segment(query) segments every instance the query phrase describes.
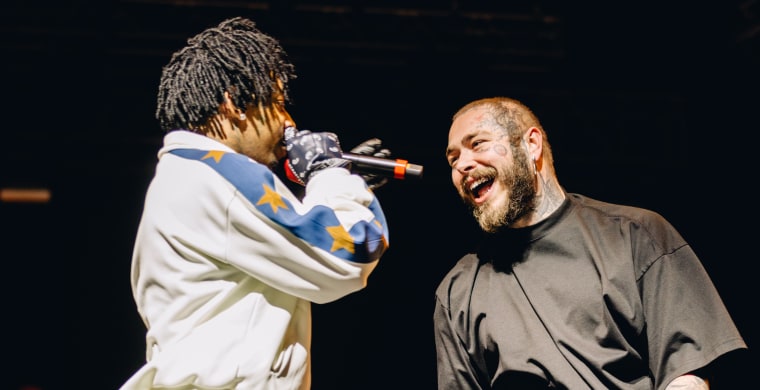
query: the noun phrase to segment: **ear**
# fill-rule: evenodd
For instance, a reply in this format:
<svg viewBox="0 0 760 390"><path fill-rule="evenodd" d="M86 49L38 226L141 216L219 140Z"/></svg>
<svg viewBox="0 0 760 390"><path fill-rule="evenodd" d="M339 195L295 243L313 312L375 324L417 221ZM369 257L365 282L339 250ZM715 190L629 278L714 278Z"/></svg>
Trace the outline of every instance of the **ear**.
<svg viewBox="0 0 760 390"><path fill-rule="evenodd" d="M543 140L543 136L542 132L539 128L535 127L530 127L526 132L524 136L524 140L526 144L527 152L530 159L534 161L540 161L542 154Z"/></svg>
<svg viewBox="0 0 760 390"><path fill-rule="evenodd" d="M245 113L241 110L235 106L231 99L231 96L228 91L224 91L224 101L220 105L219 109L219 113L226 118L237 123L237 121L245 120Z"/></svg>

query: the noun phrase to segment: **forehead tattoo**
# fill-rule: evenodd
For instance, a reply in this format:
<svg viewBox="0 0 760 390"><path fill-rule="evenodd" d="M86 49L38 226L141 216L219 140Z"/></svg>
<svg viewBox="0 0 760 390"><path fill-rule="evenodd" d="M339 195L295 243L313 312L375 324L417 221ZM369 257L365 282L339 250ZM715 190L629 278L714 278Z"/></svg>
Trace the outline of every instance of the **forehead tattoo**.
<svg viewBox="0 0 760 390"><path fill-rule="evenodd" d="M501 123L493 112L489 112L489 114L483 117L483 119L476 125L475 129L478 131L487 131L495 135L494 141L502 140L509 137L509 132L505 126ZM496 142L490 144L491 146L489 149L495 153L502 156L506 156L508 152L507 148L503 144Z"/></svg>
<svg viewBox="0 0 760 390"><path fill-rule="evenodd" d="M506 130L506 135L511 134L517 135L523 129L527 127L522 112L518 108L509 106L493 112L493 118L500 128Z"/></svg>
<svg viewBox="0 0 760 390"><path fill-rule="evenodd" d="M512 118L515 115L509 115L502 110L495 110L491 107L488 112L478 124L476 127L477 130L487 130L496 136L494 140L501 140L510 135L518 126Z"/></svg>

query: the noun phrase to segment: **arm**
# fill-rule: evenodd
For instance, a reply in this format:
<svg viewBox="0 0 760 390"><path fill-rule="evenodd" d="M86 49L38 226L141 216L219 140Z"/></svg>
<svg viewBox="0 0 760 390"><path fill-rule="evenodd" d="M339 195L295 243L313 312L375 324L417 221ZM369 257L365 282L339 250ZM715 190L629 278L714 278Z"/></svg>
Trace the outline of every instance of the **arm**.
<svg viewBox="0 0 760 390"><path fill-rule="evenodd" d="M650 367L655 376L656 389L664 389L677 378L689 374L707 378L701 373L711 369L724 355L746 349L746 345L724 304L717 290L697 256L690 247L669 223L659 216L648 218L634 241L634 247L639 258L648 259L649 264L639 281L643 307L646 320ZM691 378L678 379L684 381Z"/></svg>
<svg viewBox="0 0 760 390"><path fill-rule="evenodd" d="M235 254L228 261L258 279L287 293L318 303L330 302L366 286L368 277L388 247L387 224L377 199L367 189L361 178L343 169L329 169L314 178L307 186L303 203L278 195L284 191L285 185L276 178L278 190L269 194L272 203L262 203L255 198L250 202L235 202L230 209L231 224L230 254ZM254 214L258 218L251 218L251 207L255 205Z"/></svg>
<svg viewBox="0 0 760 390"><path fill-rule="evenodd" d="M458 334L455 326L455 322L451 317L450 309L442 303L439 294L437 292L433 320L437 367L437 389L442 390L459 390L464 389L473 390L482 389L466 348Z"/></svg>
<svg viewBox="0 0 760 390"><path fill-rule="evenodd" d="M197 172L193 178L206 184L201 187L212 192L204 195L195 195L207 200L201 204L208 207L196 211L213 219L188 231L185 238L187 244L174 244L174 250L187 250L183 257L189 258L200 252L231 265L268 285L292 295L318 303L330 302L366 286L367 278L388 246L387 224L380 204L359 176L350 174L347 169L335 167L323 169L307 187L306 202L302 203L272 171L242 155L227 153L214 158L204 158L209 152L200 150L173 151L190 160L198 160L213 168L219 175ZM209 234L225 234L225 238L212 236L210 242L226 242L224 249L204 245ZM225 215L219 215L220 205L225 211Z"/></svg>
<svg viewBox="0 0 760 390"><path fill-rule="evenodd" d="M319 303L329 302L366 286L367 278L388 246L388 230L383 212L378 201L359 176L350 174L347 168L348 161L340 159L342 153L336 136L331 133L316 133L302 131L288 138L288 170L306 186L303 201L299 202L279 179L265 172L265 181L272 181L271 189L248 197L265 223L248 231L239 231L242 235L236 242L240 247L236 253L261 253L252 259L236 260L236 266L266 283L293 295ZM246 209L242 210L239 223L232 225L243 227L252 223ZM285 229L284 231L269 231L271 221ZM259 234L267 234L267 239L255 238Z"/></svg>

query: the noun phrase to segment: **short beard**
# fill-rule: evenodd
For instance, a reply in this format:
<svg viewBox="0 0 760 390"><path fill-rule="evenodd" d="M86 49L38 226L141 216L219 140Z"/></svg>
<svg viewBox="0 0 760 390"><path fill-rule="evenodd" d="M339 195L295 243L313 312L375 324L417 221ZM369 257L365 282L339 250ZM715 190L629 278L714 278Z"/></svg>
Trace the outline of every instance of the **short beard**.
<svg viewBox="0 0 760 390"><path fill-rule="evenodd" d="M514 164L511 168L507 168L503 165L497 168L498 176L494 179L501 182L508 190L508 202L504 204L495 204L496 199L479 206L467 202L474 217L485 232L494 233L505 227L508 227L524 216L535 210L536 190L534 185L535 179L535 173L528 164L526 156L521 153L514 153Z"/></svg>

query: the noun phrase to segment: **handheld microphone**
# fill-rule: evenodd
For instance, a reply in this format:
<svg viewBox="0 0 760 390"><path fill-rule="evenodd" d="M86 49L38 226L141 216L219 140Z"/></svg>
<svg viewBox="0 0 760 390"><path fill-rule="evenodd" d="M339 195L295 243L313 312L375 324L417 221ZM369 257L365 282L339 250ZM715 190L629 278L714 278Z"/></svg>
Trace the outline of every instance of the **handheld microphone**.
<svg viewBox="0 0 760 390"><path fill-rule="evenodd" d="M408 177L421 179L423 174L423 165L411 164L406 160L400 159L388 159L365 155L343 152L342 155L343 158L352 162L352 168L360 172L386 175L391 176L395 179L404 179Z"/></svg>
<svg viewBox="0 0 760 390"><path fill-rule="evenodd" d="M364 173L383 175L391 177L395 179L404 179L408 177L417 179L421 179L423 175L423 165L411 164L406 160L402 159L388 159L365 155L360 154L343 152L341 157L352 162L352 170ZM285 129L285 140L290 139L297 133L297 129L293 127L289 127Z"/></svg>

